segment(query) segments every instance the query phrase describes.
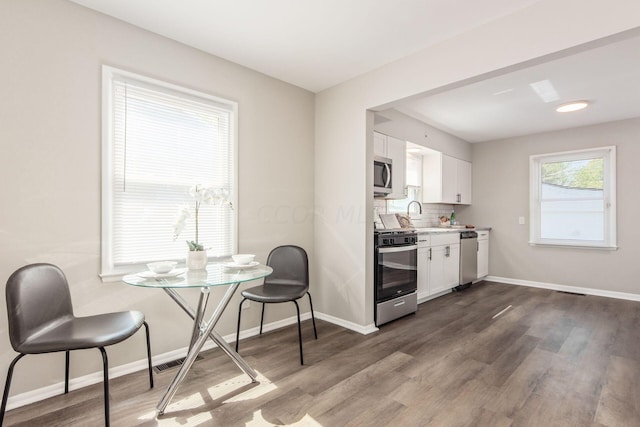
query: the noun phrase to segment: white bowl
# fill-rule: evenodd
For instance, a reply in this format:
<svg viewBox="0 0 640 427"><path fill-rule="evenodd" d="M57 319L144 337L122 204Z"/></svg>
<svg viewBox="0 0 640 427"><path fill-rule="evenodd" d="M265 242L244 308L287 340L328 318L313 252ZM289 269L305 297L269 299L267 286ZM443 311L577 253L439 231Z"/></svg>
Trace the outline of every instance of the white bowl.
<svg viewBox="0 0 640 427"><path fill-rule="evenodd" d="M172 261L162 261L158 262L148 263L147 266L152 273L161 274L168 273L174 268L177 263L178 262Z"/></svg>
<svg viewBox="0 0 640 427"><path fill-rule="evenodd" d="M234 261L237 265L246 265L250 263L254 260L255 256L256 255L250 254L235 254L237 255L232 255L232 257Z"/></svg>

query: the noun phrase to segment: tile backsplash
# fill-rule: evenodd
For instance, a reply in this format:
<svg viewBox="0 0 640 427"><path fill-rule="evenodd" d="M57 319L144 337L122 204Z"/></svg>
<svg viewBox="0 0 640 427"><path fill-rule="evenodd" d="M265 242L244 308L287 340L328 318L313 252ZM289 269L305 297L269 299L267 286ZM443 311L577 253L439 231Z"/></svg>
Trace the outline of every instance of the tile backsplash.
<svg viewBox="0 0 640 427"><path fill-rule="evenodd" d="M411 220L414 227L437 227L440 223L439 216L445 216L450 217L451 213L454 208L454 205L444 204L432 204L422 203L422 216L416 211L417 207L412 206L411 213ZM374 199L374 216L377 228L382 226L381 222L379 218L379 214L387 213L387 205L385 199Z"/></svg>

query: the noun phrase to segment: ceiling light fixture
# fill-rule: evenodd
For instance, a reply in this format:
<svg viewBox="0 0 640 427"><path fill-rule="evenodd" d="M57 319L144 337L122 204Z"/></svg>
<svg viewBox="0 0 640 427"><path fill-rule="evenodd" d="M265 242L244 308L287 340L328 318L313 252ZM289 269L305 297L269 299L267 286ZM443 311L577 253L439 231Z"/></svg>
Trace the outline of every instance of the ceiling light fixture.
<svg viewBox="0 0 640 427"><path fill-rule="evenodd" d="M581 110L585 108L589 105L588 101L575 101L569 103L563 104L556 108L556 111L562 113L567 112L571 112Z"/></svg>

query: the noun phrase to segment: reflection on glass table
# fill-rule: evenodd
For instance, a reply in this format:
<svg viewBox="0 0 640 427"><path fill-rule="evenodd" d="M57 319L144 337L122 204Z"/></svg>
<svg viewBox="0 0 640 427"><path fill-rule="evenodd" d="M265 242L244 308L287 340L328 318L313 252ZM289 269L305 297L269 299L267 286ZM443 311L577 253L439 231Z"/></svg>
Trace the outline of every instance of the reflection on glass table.
<svg viewBox="0 0 640 427"><path fill-rule="evenodd" d="M175 394L179 385L181 384L207 339L211 338L222 351L230 357L233 362L255 382L257 377L256 373L237 352L235 352L214 328L232 297L241 283L263 278L273 273L271 267L263 265L236 266L231 263L210 263L205 270L198 270L176 269L164 274L157 274L147 271L124 276L123 281L128 285L150 288L156 288L164 290L194 321L189 349L182 365L157 406L158 413L163 414L167 406ZM203 319L209 296L209 288L216 286L228 286L225 293L208 320ZM177 290L187 288L201 288L197 309L190 306Z"/></svg>

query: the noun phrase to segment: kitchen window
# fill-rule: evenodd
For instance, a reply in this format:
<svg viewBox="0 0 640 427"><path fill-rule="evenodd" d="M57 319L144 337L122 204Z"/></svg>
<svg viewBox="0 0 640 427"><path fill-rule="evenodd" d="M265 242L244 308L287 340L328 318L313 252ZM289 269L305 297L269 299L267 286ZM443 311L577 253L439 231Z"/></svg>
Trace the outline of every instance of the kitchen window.
<svg viewBox="0 0 640 427"><path fill-rule="evenodd" d="M616 249L616 150L614 146L591 149L530 156L530 244L609 249Z"/></svg>
<svg viewBox="0 0 640 427"><path fill-rule="evenodd" d="M196 184L223 190L228 194L233 206L237 207L236 167L236 128L237 104L220 98L110 67L103 66L102 238L102 278L107 279L143 267L145 263L160 260L184 260L188 250L186 240L193 240L195 236L194 217L189 218L179 237L174 238L174 227L181 207L188 205L193 214L194 203L188 190ZM226 205L202 205L199 214L199 240L207 248L209 257L224 257L235 253L237 235L237 211Z"/></svg>
<svg viewBox="0 0 640 427"><path fill-rule="evenodd" d="M406 213L408 205L412 200L421 201L422 171L422 156L411 152L407 151L406 156L406 169L405 173L406 181L406 192L407 196L405 199L391 200L387 200L387 213Z"/></svg>

